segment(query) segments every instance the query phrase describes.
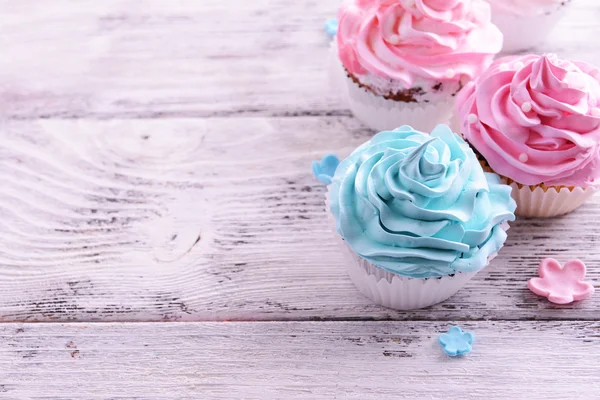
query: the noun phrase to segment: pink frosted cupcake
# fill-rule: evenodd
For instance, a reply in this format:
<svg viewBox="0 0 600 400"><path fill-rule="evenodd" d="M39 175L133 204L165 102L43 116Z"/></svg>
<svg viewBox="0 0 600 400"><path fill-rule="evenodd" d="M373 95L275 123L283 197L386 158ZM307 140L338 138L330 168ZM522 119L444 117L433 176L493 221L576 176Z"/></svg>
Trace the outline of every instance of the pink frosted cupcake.
<svg viewBox="0 0 600 400"><path fill-rule="evenodd" d="M504 43L503 50L506 52L514 52L529 49L542 43L566 13L571 0L488 0L492 7L492 20L502 32L504 36Z"/></svg>
<svg viewBox="0 0 600 400"><path fill-rule="evenodd" d="M513 188L512 192L517 204L516 215L547 217L565 214L575 209L598 190L600 182L600 70L586 63L563 60L552 54L543 56L531 55L499 59L476 81L466 86L456 99L463 136L478 152L484 165L502 176Z"/></svg>
<svg viewBox="0 0 600 400"><path fill-rule="evenodd" d="M490 7L484 0L353 0L345 3L339 10L339 26L337 34L337 51L342 65L338 72L344 76L348 90L349 105L356 117L375 130L392 129L407 123L420 130L430 131L436 124L449 121L453 111L454 97L464 84L480 74L492 61L494 56L502 48L502 34L491 22Z"/></svg>

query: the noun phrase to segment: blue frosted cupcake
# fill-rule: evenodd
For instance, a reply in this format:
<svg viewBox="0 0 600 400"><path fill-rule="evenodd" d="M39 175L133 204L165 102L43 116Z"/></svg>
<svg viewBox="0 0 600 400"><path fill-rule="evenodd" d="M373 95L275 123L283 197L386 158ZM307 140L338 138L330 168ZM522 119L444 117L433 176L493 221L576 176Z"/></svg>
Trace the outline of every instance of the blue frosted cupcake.
<svg viewBox="0 0 600 400"><path fill-rule="evenodd" d="M362 293L377 303L391 308L404 309L422 308L445 300L456 292L494 257L504 244L509 221L513 221L516 205L511 196L511 188L501 183L498 175L484 172L474 153L465 142L445 125L438 125L430 135L416 131L407 126L378 134L358 148L338 166L329 189L328 204L338 233L341 237L351 279Z"/></svg>

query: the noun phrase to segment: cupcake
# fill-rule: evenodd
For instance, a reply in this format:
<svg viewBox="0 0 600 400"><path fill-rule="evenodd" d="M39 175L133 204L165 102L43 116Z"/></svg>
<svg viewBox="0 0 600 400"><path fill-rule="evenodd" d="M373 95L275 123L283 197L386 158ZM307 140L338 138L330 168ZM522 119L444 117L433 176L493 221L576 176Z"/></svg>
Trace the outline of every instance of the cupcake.
<svg viewBox="0 0 600 400"><path fill-rule="evenodd" d="M503 52L514 52L529 49L542 43L565 13L572 0L488 0L492 8L492 21L500 29L504 36Z"/></svg>
<svg viewBox="0 0 600 400"><path fill-rule="evenodd" d="M478 75L490 65L494 56L502 48L502 34L490 21L490 6L483 0L353 0L342 5L338 14L339 24L336 38L340 78L344 80L349 106L356 117L371 128L377 130L393 129L403 124L408 124L424 131L430 131L437 123L450 120L453 113L454 97L464 84Z"/></svg>
<svg viewBox="0 0 600 400"><path fill-rule="evenodd" d="M445 300L455 293L493 258L504 244L506 237L507 221L513 221L515 204L510 195L510 187L501 183L497 174L484 172L475 155L466 143L445 125L440 125L429 135L404 126L393 131L380 132L357 149L337 167L328 192L328 203L331 214L352 281L362 293L378 304L397 309L409 309L422 308Z"/></svg>
<svg viewBox="0 0 600 400"><path fill-rule="evenodd" d="M513 188L513 195L517 203L517 215L531 217L550 217L567 213L575 209L598 190L600 173L600 111L598 102L600 98L600 70L583 62L563 60L552 54L543 56L531 55L499 59L476 81L466 86L457 98L457 105L463 136L477 151L485 167L501 175Z"/></svg>

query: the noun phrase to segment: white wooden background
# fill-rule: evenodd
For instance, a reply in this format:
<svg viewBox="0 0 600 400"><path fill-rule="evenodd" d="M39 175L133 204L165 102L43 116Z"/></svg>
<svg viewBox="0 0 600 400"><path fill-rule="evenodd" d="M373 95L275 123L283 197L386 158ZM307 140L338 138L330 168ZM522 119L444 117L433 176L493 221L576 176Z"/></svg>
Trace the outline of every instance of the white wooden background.
<svg viewBox="0 0 600 400"><path fill-rule="evenodd" d="M310 161L330 151L343 157L373 133L359 124L328 89L325 67L328 40L321 26L334 15L339 0L290 1L286 0L92 0L0 0L0 398L254 399L411 398L504 399L508 398L591 399L600 397L600 295L570 306L555 306L529 292L525 285L542 257L579 258L588 264L590 280L600 282L600 236L597 232L600 199L593 200L570 215L550 221L520 220L513 224L507 245L492 264L449 301L421 311L399 312L375 306L357 292L345 274L342 259L328 230L323 203L324 188L311 176ZM599 64L600 7L595 0L577 0L547 44L538 49ZM456 360L443 356L436 337L455 322L477 335L472 355Z"/></svg>

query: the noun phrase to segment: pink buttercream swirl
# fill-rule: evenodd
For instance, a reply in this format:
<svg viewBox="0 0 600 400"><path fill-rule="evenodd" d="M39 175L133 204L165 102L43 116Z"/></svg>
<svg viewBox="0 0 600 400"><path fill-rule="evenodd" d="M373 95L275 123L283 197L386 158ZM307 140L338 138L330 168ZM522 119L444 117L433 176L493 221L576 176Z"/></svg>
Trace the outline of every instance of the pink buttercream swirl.
<svg viewBox="0 0 600 400"><path fill-rule="evenodd" d="M340 60L349 72L358 76L370 73L380 77L397 80L410 88L418 78L439 81L459 81L464 77L472 79L490 65L494 56L502 48L502 34L490 21L490 5L482 0L353 0L345 3L338 12L339 24L337 39Z"/></svg>
<svg viewBox="0 0 600 400"><path fill-rule="evenodd" d="M479 152L496 172L522 184L529 185L573 186L586 187L600 184L600 111L597 107L600 99L600 70L583 62L561 60L555 55L528 55L519 57L509 57L497 60L478 80L467 85L458 95L457 104L463 135Z"/></svg>

